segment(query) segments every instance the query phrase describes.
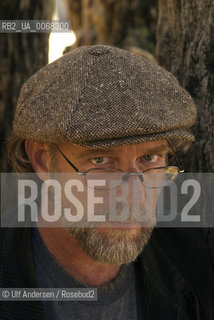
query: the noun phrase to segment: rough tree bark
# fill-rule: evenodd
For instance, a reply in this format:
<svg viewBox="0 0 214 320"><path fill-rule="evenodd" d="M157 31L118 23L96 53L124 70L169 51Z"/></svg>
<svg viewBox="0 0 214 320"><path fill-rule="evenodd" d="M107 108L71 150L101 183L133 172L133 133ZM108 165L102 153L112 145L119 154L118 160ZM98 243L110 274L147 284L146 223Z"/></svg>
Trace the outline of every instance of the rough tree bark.
<svg viewBox="0 0 214 320"><path fill-rule="evenodd" d="M197 106L198 112L198 117L194 132L196 140L187 157L183 159L186 170L194 172L214 172L214 76L214 13L214 0L159 0L159 14L157 32L157 46L156 55L159 63L176 76L180 83L192 96Z"/></svg>
<svg viewBox="0 0 214 320"><path fill-rule="evenodd" d="M72 28L77 36L77 42L75 43L75 47L90 44L107 44L125 48L132 46L143 48L153 53L155 48L155 37L157 13L157 0L146 1L138 0L108 0L104 1L100 0L66 0L68 7L69 16L72 22Z"/></svg>
<svg viewBox="0 0 214 320"><path fill-rule="evenodd" d="M192 172L214 172L214 53L214 0L159 0L159 17L157 31L157 58L160 64L174 74L182 86L187 89L192 96L197 106L198 114L198 118L194 130L196 140L189 152L187 157L182 158L186 170ZM205 228L204 231L206 235L208 246L212 260L214 269L214 228ZM210 202L214 196L207 190L207 199L203 199L204 205L202 210L210 214Z"/></svg>
<svg viewBox="0 0 214 320"><path fill-rule="evenodd" d="M33 34L25 33L18 34L10 33L4 34L0 34L0 171L7 171L8 169L6 147L6 141L10 133L12 121L17 100L21 86L28 77L41 67L48 62L48 33L37 33ZM0 20L25 20L29 19L40 20L44 19L49 20L51 19L51 5L50 1L34 0L31 1L25 0L20 1L16 0L4 0L0 2Z"/></svg>

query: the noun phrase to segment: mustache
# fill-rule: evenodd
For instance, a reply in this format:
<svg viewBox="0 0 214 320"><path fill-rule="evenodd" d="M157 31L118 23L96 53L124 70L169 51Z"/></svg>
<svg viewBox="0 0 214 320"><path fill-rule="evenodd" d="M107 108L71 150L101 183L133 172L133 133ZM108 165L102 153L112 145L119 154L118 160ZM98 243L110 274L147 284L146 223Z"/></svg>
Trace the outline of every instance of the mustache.
<svg viewBox="0 0 214 320"><path fill-rule="evenodd" d="M112 227L114 223L136 224L140 227L149 228L154 227L156 223L156 212L150 212L146 211L143 207L139 208L139 207L124 208L122 205L118 205L116 209L112 210L110 208L106 208L102 206L98 207L93 214L93 221L91 215L85 215L80 221L76 222L70 222L65 219L62 225L68 228L99 228L102 224L102 228L105 224ZM109 222L113 224L109 225ZM102 217L102 220L99 218Z"/></svg>

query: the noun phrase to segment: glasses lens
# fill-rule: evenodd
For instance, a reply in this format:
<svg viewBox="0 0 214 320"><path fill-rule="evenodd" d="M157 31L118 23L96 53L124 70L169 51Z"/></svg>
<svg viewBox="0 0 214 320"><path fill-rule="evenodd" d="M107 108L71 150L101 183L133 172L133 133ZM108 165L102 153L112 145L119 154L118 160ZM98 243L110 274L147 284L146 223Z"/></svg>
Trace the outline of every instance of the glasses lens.
<svg viewBox="0 0 214 320"><path fill-rule="evenodd" d="M172 182L177 176L179 171L178 167L172 166L168 166L170 167L162 168L155 168L148 170L147 171L143 173L143 183L145 187L150 188L161 188L170 185Z"/></svg>
<svg viewBox="0 0 214 320"><path fill-rule="evenodd" d="M120 186L123 182L126 175L124 171L113 169L92 169L87 172L85 176L85 182L87 187L98 190L110 190L115 189ZM178 167L172 166L167 167L159 168L152 168L141 174L143 177L142 182L146 188L152 188L152 189L164 187L169 185L177 176L179 171ZM127 177L128 179L128 174Z"/></svg>
<svg viewBox="0 0 214 320"><path fill-rule="evenodd" d="M88 171L85 176L85 182L87 187L90 188L98 190L110 190L114 189L118 187L122 184L122 178L124 174L124 172L119 170L109 169L94 169Z"/></svg>

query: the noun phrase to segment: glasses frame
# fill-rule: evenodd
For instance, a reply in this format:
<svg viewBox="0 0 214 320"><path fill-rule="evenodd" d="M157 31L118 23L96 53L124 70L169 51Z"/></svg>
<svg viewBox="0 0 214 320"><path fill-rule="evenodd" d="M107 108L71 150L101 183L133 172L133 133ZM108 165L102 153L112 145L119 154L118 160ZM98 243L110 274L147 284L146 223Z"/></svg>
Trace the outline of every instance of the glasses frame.
<svg viewBox="0 0 214 320"><path fill-rule="evenodd" d="M57 148L60 153L69 165L79 174L85 177L85 183L87 187L88 188L89 188L86 181L86 177L89 172L92 171L96 170L97 171L102 170L115 171L115 170L119 171L124 174L121 180L121 184L119 186L115 187L115 189L120 186L123 182L127 180L129 176L135 175L138 176L138 177L142 184L143 182L143 174L151 170L165 169L170 168L177 168L179 173L185 172L184 171L181 167L179 160L174 149L169 141L167 139L167 142L175 158L177 166L165 166L149 168L141 172L125 172L125 171L121 169L105 168L91 168L84 172L79 172L79 170L66 156L61 150L57 144L56 146ZM109 190L107 189L103 189L104 190ZM101 189L99 189L99 190L103 190Z"/></svg>

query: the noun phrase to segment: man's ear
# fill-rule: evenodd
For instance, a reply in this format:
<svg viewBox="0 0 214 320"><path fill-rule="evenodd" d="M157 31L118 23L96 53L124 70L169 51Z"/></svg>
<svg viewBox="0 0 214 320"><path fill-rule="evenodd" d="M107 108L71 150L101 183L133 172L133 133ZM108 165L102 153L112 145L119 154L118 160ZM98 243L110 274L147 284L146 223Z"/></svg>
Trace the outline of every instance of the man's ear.
<svg viewBox="0 0 214 320"><path fill-rule="evenodd" d="M42 181L43 180L48 177L47 176L47 175L50 171L51 162L51 158L48 146L47 144L41 143L34 141L30 140L26 140L25 143L25 149L32 166L34 170Z"/></svg>

